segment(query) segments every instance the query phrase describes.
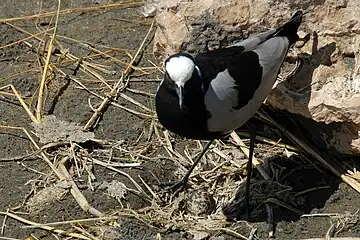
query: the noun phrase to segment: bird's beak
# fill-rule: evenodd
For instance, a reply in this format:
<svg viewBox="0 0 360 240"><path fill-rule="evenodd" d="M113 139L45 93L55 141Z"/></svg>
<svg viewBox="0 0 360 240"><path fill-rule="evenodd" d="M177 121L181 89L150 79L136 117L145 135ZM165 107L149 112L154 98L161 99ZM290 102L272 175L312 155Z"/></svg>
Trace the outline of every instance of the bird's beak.
<svg viewBox="0 0 360 240"><path fill-rule="evenodd" d="M183 86L179 86L176 88L179 99L179 106L181 110L183 105L184 92L184 88Z"/></svg>

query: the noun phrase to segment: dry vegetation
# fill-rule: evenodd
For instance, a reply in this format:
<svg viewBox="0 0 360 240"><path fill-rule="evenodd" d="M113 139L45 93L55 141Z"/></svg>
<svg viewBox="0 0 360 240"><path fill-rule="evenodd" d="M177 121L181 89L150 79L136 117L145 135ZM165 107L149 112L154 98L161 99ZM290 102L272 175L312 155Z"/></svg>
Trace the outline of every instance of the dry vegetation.
<svg viewBox="0 0 360 240"><path fill-rule="evenodd" d="M63 9L60 0L57 10L44 12L34 15L0 19L0 23L21 33L26 36L16 41L1 43L0 50L21 46L27 48L34 61L26 67L8 72L0 77L0 100L17 101L26 113L28 125L24 126L16 122L5 122L0 118L2 131L13 134L22 134L31 141L27 155L1 157L0 162L22 162L42 160L48 167L47 171L30 170L38 173L37 179L28 179L33 185L28 195L23 197L23 204L13 209L1 209L2 220L1 237L6 236L6 227L9 217L21 223L21 228L33 228L46 230L38 236L36 231L26 239L39 239L56 235L61 239L87 239L120 238L116 231L123 217L136 219L153 231L158 239L173 231L189 232L196 240L225 235L241 239L256 239L256 226L245 221L227 222L222 213L221 206L232 200L238 201L238 208L242 207L242 190L240 186L237 198L232 199L246 176L245 167L248 153L246 140L242 140L233 132L231 142L216 141L192 176L190 189L176 196L163 192L160 179L157 187L143 179L141 175L130 174L127 169L141 168L143 164L167 160L177 168L180 176L191 163L191 159L201 151L203 142L195 141L180 141L185 147L183 154L180 147L174 149L174 138L161 128L157 121L152 100L154 93L144 88L138 89L130 87L131 82L158 83L161 78L161 67L143 56L151 52L151 41L155 28L153 18L123 19L119 16L123 28L131 27L136 29L137 25L147 26L148 30L136 50L96 44L59 34L58 30L62 27L60 19L75 14L100 13L120 8L135 8L142 4L137 1L126 1L107 5L68 9ZM291 130L287 129L272 118L270 109L263 109L256 119L270 131L272 138L258 136L255 165L262 177L258 176L254 179L251 196L255 219L265 204L278 209L286 209L296 215L301 215L299 199L311 191L318 191L321 187L307 189L296 193L285 180L290 174L281 173L281 169L270 162L263 166L263 160L267 157L283 156L287 158L302 156L297 165L310 166L309 159L316 165L326 168L360 193L360 176L356 169L346 170L334 159L329 159ZM74 124L46 114L45 109L57 90L53 83L58 81L70 81L72 86L87 93L88 109L79 111L93 111L84 124ZM91 131L97 128L109 106L135 115L142 121L144 128L133 145L119 139L111 140L107 138L97 139ZM88 218L45 223L31 221L32 216L21 211L35 212L47 202L57 204L67 194L71 194ZM115 180L106 185L107 194L119 201L116 210L101 211L91 204L84 195L79 185L84 185L98 195L94 168L106 168L111 173L120 175L129 180L130 184ZM330 217L331 227L323 237L334 236L353 224L359 224L359 212L339 214L310 214L302 217ZM32 73L36 92L26 93L10 83L12 79ZM146 207L132 208L125 203L129 192L146 202ZM37 26L37 31L30 31L18 24L26 22ZM84 49L92 54L77 55L69 49L73 48ZM114 64L121 67L120 77L114 79ZM247 139L246 132L239 132L240 137ZM77 180L85 176L87 180L83 182ZM43 20L50 21L43 27ZM127 104L119 103L119 98ZM284 80L292 75L283 76ZM148 99L143 102L139 98Z"/></svg>

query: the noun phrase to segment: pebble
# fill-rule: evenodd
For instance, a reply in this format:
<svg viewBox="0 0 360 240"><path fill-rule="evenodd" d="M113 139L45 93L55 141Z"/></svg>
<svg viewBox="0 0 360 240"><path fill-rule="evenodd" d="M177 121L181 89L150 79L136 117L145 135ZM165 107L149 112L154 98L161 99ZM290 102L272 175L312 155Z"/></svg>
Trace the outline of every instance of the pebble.
<svg viewBox="0 0 360 240"><path fill-rule="evenodd" d="M306 33L306 32L299 30L301 31L298 31L299 40L295 43L295 47L300 48L304 46L310 39L310 33Z"/></svg>

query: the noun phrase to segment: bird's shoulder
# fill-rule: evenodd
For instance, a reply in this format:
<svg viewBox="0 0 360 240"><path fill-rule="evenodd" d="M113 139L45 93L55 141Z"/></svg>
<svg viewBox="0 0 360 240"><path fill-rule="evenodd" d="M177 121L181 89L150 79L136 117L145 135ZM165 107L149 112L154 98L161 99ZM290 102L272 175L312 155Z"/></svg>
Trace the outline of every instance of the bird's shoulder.
<svg viewBox="0 0 360 240"><path fill-rule="evenodd" d="M233 46L233 47L217 49L201 53L195 56L194 60L195 64L199 70L202 80L204 85L205 91L213 80L215 80L218 74L228 69L232 66L241 64L235 59L241 57L244 52L244 47L240 46Z"/></svg>
<svg viewBox="0 0 360 240"><path fill-rule="evenodd" d="M225 48L219 49L198 54L195 58L195 65L199 68L201 77L204 83L205 92L211 83L216 84L222 84L226 87L228 81L235 82L238 88L242 88L242 86L248 82L247 80L256 74L257 76L260 71L260 81L261 79L261 68L259 60L259 56L256 52L252 51L245 51L245 48L241 46L233 46ZM223 74L226 70L231 78L232 79L224 78ZM256 79L255 83L259 82Z"/></svg>
<svg viewBox="0 0 360 240"><path fill-rule="evenodd" d="M222 48L204 52L200 53L196 56L194 60L196 65L201 69L206 69L207 72L212 71L215 73L220 72L226 69L229 65L229 64L234 63L232 60L235 57L242 54L244 52L245 48L242 46L231 46L233 47Z"/></svg>
<svg viewBox="0 0 360 240"><path fill-rule="evenodd" d="M258 39L257 41L253 40L248 42L255 42L259 45L253 46L251 50L250 50L240 44L198 54L195 58L195 63L199 70L202 78L205 85L208 85L215 80L219 73L227 71L237 84L242 85L247 84L252 79L254 79L254 75L258 76L260 72L267 76L268 72L276 70L280 66L289 47L289 41L284 37L274 37L264 41L263 37L258 36L251 38L254 39ZM255 81L261 81L261 74L260 75L260 80L258 77ZM270 30L269 33L263 34L266 35L271 34Z"/></svg>

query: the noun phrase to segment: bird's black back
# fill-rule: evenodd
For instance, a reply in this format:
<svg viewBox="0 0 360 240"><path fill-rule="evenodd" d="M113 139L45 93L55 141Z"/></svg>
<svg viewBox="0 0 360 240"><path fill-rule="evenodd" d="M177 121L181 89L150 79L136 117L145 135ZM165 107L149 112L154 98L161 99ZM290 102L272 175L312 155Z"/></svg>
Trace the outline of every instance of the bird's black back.
<svg viewBox="0 0 360 240"><path fill-rule="evenodd" d="M218 73L223 71L228 68L229 64L233 59L244 51L244 49L242 46L238 47L232 47L220 49L216 49L208 52L200 53L194 58L195 65L198 66L201 71L201 76L203 83L204 91L206 92L209 86L211 81L216 77Z"/></svg>
<svg viewBox="0 0 360 240"><path fill-rule="evenodd" d="M226 70L227 69L230 75L235 80L236 86L233 87L238 91L238 103L234 108L236 111L248 103L252 98L254 93L261 83L262 77L262 67L259 61L259 56L255 53L251 51L245 52L243 46L234 46L228 48L220 49L200 54L195 57L195 63L201 70L204 91L206 92L212 80L214 80L218 73Z"/></svg>

